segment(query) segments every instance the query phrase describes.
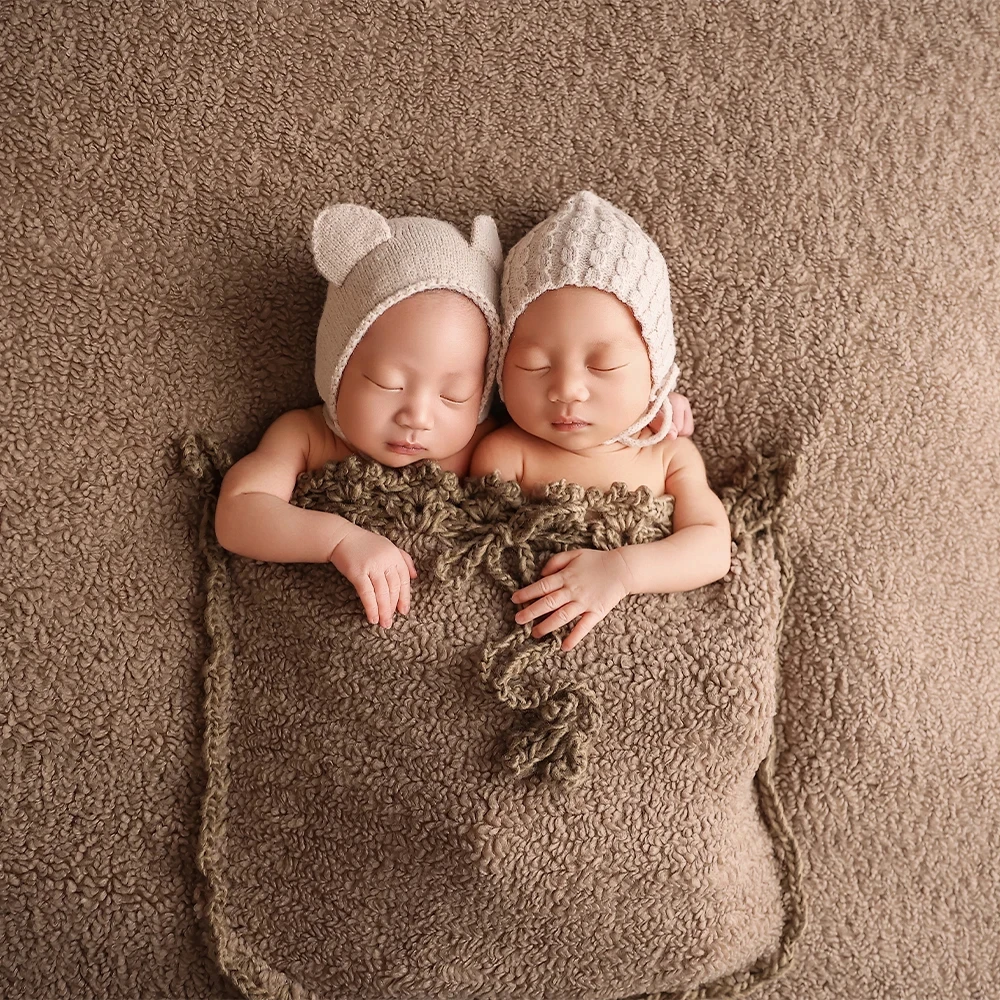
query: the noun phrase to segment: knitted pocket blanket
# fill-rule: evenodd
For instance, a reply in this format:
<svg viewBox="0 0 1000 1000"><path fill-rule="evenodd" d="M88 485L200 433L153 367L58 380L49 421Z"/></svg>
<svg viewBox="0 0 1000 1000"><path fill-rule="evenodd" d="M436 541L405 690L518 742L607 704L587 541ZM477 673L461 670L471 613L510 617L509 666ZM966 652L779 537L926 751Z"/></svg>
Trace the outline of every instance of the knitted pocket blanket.
<svg viewBox="0 0 1000 1000"><path fill-rule="evenodd" d="M735 995L782 973L805 923L797 852L771 782L781 620L791 578L780 529L781 463L754 455L741 479L720 493L734 529L732 570L722 581L685 594L628 596L570 653L558 648L569 627L538 641L513 621L512 591L535 579L551 554L570 548L640 544L669 534L672 500L618 484L607 493L560 481L532 498L497 477L461 480L428 461L393 470L358 457L301 476L291 502L339 514L407 549L418 568L409 612L386 630L368 623L353 586L328 564L263 564L221 550L211 528L219 482L233 460L217 446L193 436L184 441L184 465L205 489L201 542L206 568L206 622L211 646L205 672L205 792L199 856L207 887L206 908L220 965L248 997L383 1000L686 998Z"/></svg>

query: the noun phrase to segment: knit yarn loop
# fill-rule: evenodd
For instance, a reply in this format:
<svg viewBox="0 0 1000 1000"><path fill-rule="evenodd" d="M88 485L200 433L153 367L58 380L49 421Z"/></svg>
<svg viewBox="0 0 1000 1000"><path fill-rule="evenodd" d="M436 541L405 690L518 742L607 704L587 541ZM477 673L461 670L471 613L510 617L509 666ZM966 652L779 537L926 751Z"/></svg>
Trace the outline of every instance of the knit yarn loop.
<svg viewBox="0 0 1000 1000"><path fill-rule="evenodd" d="M463 481L428 460L393 470L358 455L301 475L290 502L309 508L331 511L406 548L413 540L428 546L434 574L442 581L462 581L482 570L511 593L537 580L547 559L557 552L575 548L605 549L656 540L667 534L662 507L655 504L649 488L630 491L622 482L605 491L562 481L547 485L529 499L516 484L494 475ZM511 729L501 737L503 765L518 777L576 782L584 775L592 741L601 724L601 712L593 693L569 677L556 686L538 680L543 660L558 655L566 627L537 640L531 636L531 626L514 623L515 606L507 603L508 630L499 640L485 642L478 656L478 673L486 689L514 714Z"/></svg>
<svg viewBox="0 0 1000 1000"><path fill-rule="evenodd" d="M599 706L593 695L584 687L570 684L556 690L524 681L532 667L539 664L545 645L559 649L559 640L550 635L541 641L530 637L531 626L527 623L499 640L485 644L478 672L486 688L517 713L515 725L505 736L502 757L505 767L518 777L535 776L574 783L585 773L591 736L600 728L601 715Z"/></svg>

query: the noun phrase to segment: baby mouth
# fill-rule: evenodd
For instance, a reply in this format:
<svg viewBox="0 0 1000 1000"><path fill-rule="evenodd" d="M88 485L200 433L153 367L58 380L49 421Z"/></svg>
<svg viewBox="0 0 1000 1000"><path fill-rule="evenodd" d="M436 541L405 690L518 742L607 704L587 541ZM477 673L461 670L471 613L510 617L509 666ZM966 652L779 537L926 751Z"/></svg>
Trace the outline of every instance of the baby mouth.
<svg viewBox="0 0 1000 1000"><path fill-rule="evenodd" d="M552 426L559 430L572 430L584 427L589 426L588 422L573 418L573 419L562 418L552 422Z"/></svg>
<svg viewBox="0 0 1000 1000"><path fill-rule="evenodd" d="M396 441L388 442L388 446L391 450L402 453L414 453L426 450L424 446L414 442Z"/></svg>

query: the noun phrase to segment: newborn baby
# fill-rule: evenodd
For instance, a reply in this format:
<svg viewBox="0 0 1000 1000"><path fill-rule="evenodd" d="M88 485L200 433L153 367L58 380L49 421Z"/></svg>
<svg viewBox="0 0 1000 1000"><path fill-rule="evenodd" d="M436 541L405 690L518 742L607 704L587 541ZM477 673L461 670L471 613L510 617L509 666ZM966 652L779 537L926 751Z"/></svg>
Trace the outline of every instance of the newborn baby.
<svg viewBox="0 0 1000 1000"><path fill-rule="evenodd" d="M289 503L299 474L358 453L395 468L428 458L461 476L467 474L473 448L497 423L488 415L495 373L499 329L498 300L502 250L494 221L486 215L475 218L470 241L447 222L418 216L389 219L363 206L345 204L328 207L313 224L313 252L317 267L330 283L317 337L315 376L323 405L286 412L270 425L256 449L231 467L222 483L214 524L222 547L252 559L283 562L330 562L354 585L370 622L390 627L395 611L409 612L411 580L417 574L410 555L385 538L332 513L303 509Z"/></svg>
<svg viewBox="0 0 1000 1000"><path fill-rule="evenodd" d="M470 473L516 480L528 494L539 485L562 479L607 490L616 481L674 497L673 533L661 541L604 551L576 549L554 555L542 569L542 578L513 594L514 603L534 602L518 611L515 620L522 624L552 611L531 633L538 638L580 617L561 647L570 650L627 594L689 591L720 579L731 567L731 527L724 507L707 482L703 459L689 437L677 436L671 393L677 380L667 267L659 248L631 217L590 192L581 192L527 234L507 255L501 287L502 323L497 387L513 422L486 435L473 454ZM662 412L666 416L658 431L653 420Z"/></svg>

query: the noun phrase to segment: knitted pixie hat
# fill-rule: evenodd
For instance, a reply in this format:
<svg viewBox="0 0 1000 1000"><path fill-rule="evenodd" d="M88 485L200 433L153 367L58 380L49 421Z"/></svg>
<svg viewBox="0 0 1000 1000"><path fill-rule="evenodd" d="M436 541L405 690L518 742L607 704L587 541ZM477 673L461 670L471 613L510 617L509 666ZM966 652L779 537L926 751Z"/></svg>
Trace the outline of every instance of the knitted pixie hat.
<svg viewBox="0 0 1000 1000"><path fill-rule="evenodd" d="M557 211L530 230L507 254L501 286L501 308L503 319L497 363L498 389L503 400L502 369L516 320L532 301L546 291L570 285L596 288L609 292L630 307L640 325L650 360L652 385L645 413L618 436L602 443L622 442L633 446L648 446L661 441L670 430L672 415L668 395L675 388L680 369L674 364L675 350L667 264L657 245L629 215L588 190L571 196ZM662 429L644 440L632 437L649 424L661 408L665 417Z"/></svg>
<svg viewBox="0 0 1000 1000"><path fill-rule="evenodd" d="M392 306L418 291L447 288L467 296L481 309L489 327L489 342L485 386L478 417L479 424L488 416L499 343L499 275L502 265L502 250L495 222L489 215L478 215L473 222L470 241L452 224L427 217L400 217L387 219L373 209L346 202L326 207L313 224L312 249L317 268L329 283L316 341L315 378L327 424L340 438L344 436L336 417L336 400L340 381L354 348L378 317Z"/></svg>

